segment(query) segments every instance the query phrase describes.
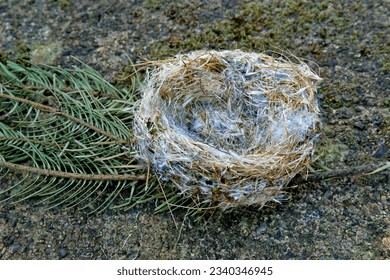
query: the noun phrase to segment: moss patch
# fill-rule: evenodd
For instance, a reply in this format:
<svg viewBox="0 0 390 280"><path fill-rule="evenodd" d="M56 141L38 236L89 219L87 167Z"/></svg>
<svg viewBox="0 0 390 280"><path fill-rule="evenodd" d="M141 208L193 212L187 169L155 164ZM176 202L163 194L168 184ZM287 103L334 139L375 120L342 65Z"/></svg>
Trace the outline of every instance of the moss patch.
<svg viewBox="0 0 390 280"><path fill-rule="evenodd" d="M201 32L197 33L192 32L185 34L181 34L179 40L168 40L156 42L152 50L152 54L158 56L167 56L175 54L181 51L186 51L194 49L210 48L221 49L229 49L240 48L246 50L259 50L279 48L282 49L292 49L296 50L296 54L311 52L318 53L321 47L313 42L304 42L305 38L310 35L318 37L324 40L335 37L341 32L346 31L350 26L349 17L343 15L343 8L331 4L331 1L325 1L319 4L305 1L273 1L271 5L267 3L250 2L242 4L240 8L236 9L238 12L227 16L223 19L205 25L201 27ZM302 48L294 49L299 44Z"/></svg>
<svg viewBox="0 0 390 280"><path fill-rule="evenodd" d="M55 60L61 55L62 51L61 45L57 42L53 42L45 45L39 45L35 46L31 52L31 62L34 64L41 64L50 65L54 64Z"/></svg>
<svg viewBox="0 0 390 280"><path fill-rule="evenodd" d="M30 50L29 46L25 43L20 43L16 45L14 49L10 52L4 51L6 52L0 51L0 61L3 62L10 59L15 60L29 60L30 56Z"/></svg>

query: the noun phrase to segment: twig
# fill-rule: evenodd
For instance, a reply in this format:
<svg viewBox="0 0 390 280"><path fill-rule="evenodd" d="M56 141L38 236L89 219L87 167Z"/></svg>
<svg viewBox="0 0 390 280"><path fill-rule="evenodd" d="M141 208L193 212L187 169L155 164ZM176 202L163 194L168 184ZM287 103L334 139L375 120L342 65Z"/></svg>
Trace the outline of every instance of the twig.
<svg viewBox="0 0 390 280"><path fill-rule="evenodd" d="M110 138L111 139L118 141L122 141L123 140L108 132L100 129L80 119L59 110L59 109L55 108L36 102L31 101L26 99L6 94L0 92L0 97L2 98L9 99L20 102L39 109L45 111L64 117L73 121L92 130L93 130Z"/></svg>
<svg viewBox="0 0 390 280"><path fill-rule="evenodd" d="M79 180L102 181L115 181L146 180L147 176L144 174L87 174L77 173L65 172L33 167L2 161L0 161L0 168L8 168L15 171L35 173L47 176L65 178Z"/></svg>
<svg viewBox="0 0 390 280"><path fill-rule="evenodd" d="M386 164L380 163L382 164L371 164L354 167L350 167L343 169L329 171L313 173L314 174L308 174L307 176L303 176L300 174L296 176L289 182L288 186L298 185L313 182L320 181L328 179L343 177L358 175L369 175L374 173L378 169L385 169L390 167L390 163L384 163Z"/></svg>
<svg viewBox="0 0 390 280"><path fill-rule="evenodd" d="M88 174L65 172L33 167L2 161L0 161L0 168L8 168L15 171L36 173L47 176L84 180L117 181L138 180L148 180L148 174ZM382 171L390 167L390 163L386 163L385 165L374 165L376 164L357 166L359 167L351 167L339 170L335 170L310 174L305 177L299 174L292 179L288 185L290 186L310 183L328 179L359 175L366 175L375 174L377 169Z"/></svg>

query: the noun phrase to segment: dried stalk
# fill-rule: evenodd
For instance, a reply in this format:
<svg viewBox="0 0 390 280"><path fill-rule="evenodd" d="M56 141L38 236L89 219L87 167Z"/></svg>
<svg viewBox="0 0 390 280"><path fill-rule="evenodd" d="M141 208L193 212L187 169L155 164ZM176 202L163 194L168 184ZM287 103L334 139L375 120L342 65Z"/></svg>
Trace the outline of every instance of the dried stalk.
<svg viewBox="0 0 390 280"><path fill-rule="evenodd" d="M38 168L1 161L0 162L0 168L8 168L14 171L35 173L48 176L73 179L88 180L115 181L138 180L147 180L148 178L147 174L104 174L106 175L98 174L85 174L66 172L57 171L46 169ZM373 174L378 170L382 171L386 169L390 168L390 163L385 164L381 163L382 164L371 164L354 167L350 167L342 169L315 173L304 176L300 174L296 175L289 183L288 186L300 185L327 180L360 175L365 176Z"/></svg>
<svg viewBox="0 0 390 280"><path fill-rule="evenodd" d="M378 170L382 171L386 169L390 168L390 163L385 164L381 163L379 164L371 164L363 165L355 167L348 167L343 169L320 172L315 173L304 176L300 174L296 176L289 182L288 186L291 186L304 184L326 180L359 175L363 175L364 176L374 174Z"/></svg>

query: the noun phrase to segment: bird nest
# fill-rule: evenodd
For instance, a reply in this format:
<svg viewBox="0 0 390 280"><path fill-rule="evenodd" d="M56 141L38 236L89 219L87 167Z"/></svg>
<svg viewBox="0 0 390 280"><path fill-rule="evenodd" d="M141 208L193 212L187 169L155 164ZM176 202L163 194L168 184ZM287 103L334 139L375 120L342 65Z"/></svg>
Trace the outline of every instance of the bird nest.
<svg viewBox="0 0 390 280"><path fill-rule="evenodd" d="M143 96L139 103L135 114L134 133L137 139L136 146L140 159L150 166L160 179L172 183L183 195L195 197L202 202L215 202L223 208L242 205L254 205L263 206L269 201L279 201L283 194L283 189L294 176L309 165L313 151L313 143L318 135L319 127L319 110L315 95L316 84L321 79L303 62L293 63L282 58L277 58L259 53L251 53L236 51L196 51L167 60L154 62L154 69L150 72L142 89Z"/></svg>

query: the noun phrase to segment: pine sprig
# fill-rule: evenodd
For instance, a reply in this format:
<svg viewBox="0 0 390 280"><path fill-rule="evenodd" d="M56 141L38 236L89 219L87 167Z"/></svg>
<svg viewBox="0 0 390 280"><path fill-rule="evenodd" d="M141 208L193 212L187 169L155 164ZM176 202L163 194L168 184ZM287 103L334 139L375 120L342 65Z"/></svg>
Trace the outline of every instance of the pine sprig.
<svg viewBox="0 0 390 280"><path fill-rule="evenodd" d="M4 200L19 201L32 197L40 197L51 205L78 206L96 211L119 205L128 207L139 202L139 198L151 200L162 196L153 180L149 180L146 187L146 169L136 161L132 147L133 136L132 132L133 110L135 99L134 92L124 89L117 89L90 67L66 69L47 66L40 67L32 66L23 66L13 62L0 65L0 167L4 175L9 174L10 170L25 174L22 180L12 184L4 183L9 176L3 176L0 192Z"/></svg>

